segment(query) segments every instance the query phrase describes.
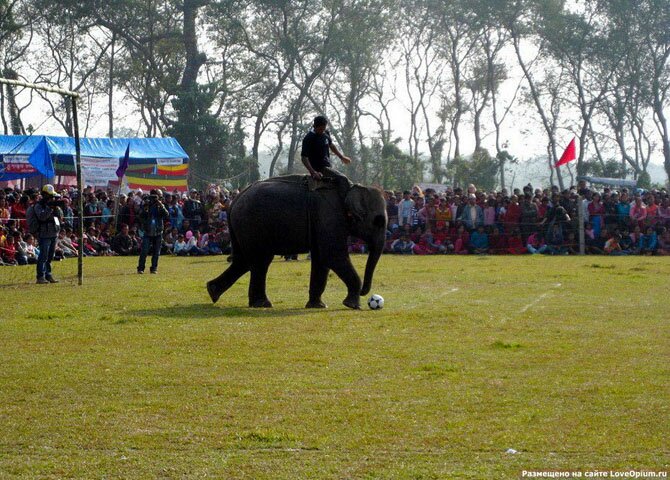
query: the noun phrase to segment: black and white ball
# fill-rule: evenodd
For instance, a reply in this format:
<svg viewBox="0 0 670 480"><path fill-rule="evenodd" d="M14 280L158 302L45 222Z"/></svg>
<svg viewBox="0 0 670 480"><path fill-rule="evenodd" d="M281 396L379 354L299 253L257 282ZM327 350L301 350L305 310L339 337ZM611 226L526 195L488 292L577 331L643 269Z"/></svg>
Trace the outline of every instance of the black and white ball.
<svg viewBox="0 0 670 480"><path fill-rule="evenodd" d="M369 308L373 310L377 310L383 308L384 304L384 298L378 294L374 294L369 298L368 303Z"/></svg>

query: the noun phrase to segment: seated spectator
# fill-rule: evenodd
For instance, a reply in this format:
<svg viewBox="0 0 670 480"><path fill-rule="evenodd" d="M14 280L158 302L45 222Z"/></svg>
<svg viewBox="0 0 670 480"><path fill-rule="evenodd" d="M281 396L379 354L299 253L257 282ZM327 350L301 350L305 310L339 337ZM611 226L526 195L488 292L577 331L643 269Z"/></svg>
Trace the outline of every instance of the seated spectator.
<svg viewBox="0 0 670 480"><path fill-rule="evenodd" d="M568 255L568 250L565 244L563 232L561 227L559 223L554 223L551 228L547 237L547 253L554 255Z"/></svg>
<svg viewBox="0 0 670 480"><path fill-rule="evenodd" d="M449 233L446 228L447 224L443 221L436 221L436 229L433 233L433 239L434 243L444 248L443 253L448 253L453 252L454 246L450 238Z"/></svg>
<svg viewBox="0 0 670 480"><path fill-rule="evenodd" d="M76 246L68 236L66 230L60 230L56 242L56 251L60 252L61 258L70 258L78 256L78 251ZM39 249L35 248L38 255L39 255Z"/></svg>
<svg viewBox="0 0 670 480"><path fill-rule="evenodd" d="M129 226L126 224L122 224L121 227L120 232L112 238L111 245L112 250L118 255L125 256L134 255L139 253L139 246L129 234Z"/></svg>
<svg viewBox="0 0 670 480"><path fill-rule="evenodd" d="M587 237L586 246L586 253L601 255L605 253L604 249L606 241L610 238L609 233L606 228L601 228L600 234L593 239L589 241Z"/></svg>
<svg viewBox="0 0 670 480"><path fill-rule="evenodd" d="M415 244L410 239L408 234L403 233L400 238L396 240L392 243L391 248L393 253L402 254L412 254Z"/></svg>
<svg viewBox="0 0 670 480"><path fill-rule="evenodd" d="M454 244L454 253L459 254L468 254L469 252L468 248L470 244L470 236L468 232L463 224L459 224L455 235Z"/></svg>
<svg viewBox="0 0 670 480"><path fill-rule="evenodd" d="M566 246L567 253L570 255L576 255L580 254L579 244L577 240L576 235L574 231L569 231L567 235Z"/></svg>
<svg viewBox="0 0 670 480"><path fill-rule="evenodd" d="M173 228L166 228L165 232L163 236L162 246L164 247L165 253L169 254L173 253L173 248L177 238L178 232L177 228L171 227Z"/></svg>
<svg viewBox="0 0 670 480"><path fill-rule="evenodd" d="M428 224L424 233L420 236L419 240L415 245L414 249L414 253L418 255L434 254L439 253L445 253L447 249L440 244L435 243L434 237L432 233L431 229Z"/></svg>
<svg viewBox="0 0 670 480"><path fill-rule="evenodd" d="M222 254L222 250L219 241L220 235L215 232L209 234L208 245L208 255L218 255Z"/></svg>
<svg viewBox="0 0 670 480"><path fill-rule="evenodd" d="M533 232L528 238L526 242L526 247L529 253L534 254L541 254L547 252L548 248L547 244L545 242L544 235L540 232Z"/></svg>
<svg viewBox="0 0 670 480"><path fill-rule="evenodd" d="M218 240L219 248L221 249L221 253L224 254L229 255L232 251L230 235L229 231L227 227L226 227L221 230L218 236Z"/></svg>
<svg viewBox="0 0 670 480"><path fill-rule="evenodd" d="M186 255L193 256L205 255L208 252L201 250L198 246L198 242L200 239L200 233L197 229L194 235L190 230L185 234L186 245L185 249Z"/></svg>
<svg viewBox="0 0 670 480"><path fill-rule="evenodd" d="M657 255L670 255L670 229L662 228L661 232L658 236L658 247L656 251Z"/></svg>
<svg viewBox="0 0 670 480"><path fill-rule="evenodd" d="M491 232L489 236L489 253L496 255L504 254L508 253L508 238L505 236L500 234L500 230L497 226L493 226Z"/></svg>
<svg viewBox="0 0 670 480"><path fill-rule="evenodd" d="M636 249L635 245L630 235L628 227L624 227L619 240L619 244L623 250L629 254L633 253Z"/></svg>
<svg viewBox="0 0 670 480"><path fill-rule="evenodd" d="M621 256L629 254L622 249L620 244L621 234L615 233L605 244L604 248L604 252L608 255L617 256Z"/></svg>
<svg viewBox="0 0 670 480"><path fill-rule="evenodd" d="M364 241L359 238L353 237L349 237L348 244L348 249L349 253L359 253L361 254L366 253L366 245Z"/></svg>
<svg viewBox="0 0 670 480"><path fill-rule="evenodd" d="M184 235L180 234L179 233L176 241L173 247L173 254L180 256L186 256L187 254L186 247L186 243L184 237Z"/></svg>
<svg viewBox="0 0 670 480"><path fill-rule="evenodd" d="M109 244L102 239L99 235L99 231L93 227L89 227L86 235L87 241L86 243L92 247L95 251L97 255L105 256L112 254L112 251Z"/></svg>
<svg viewBox="0 0 670 480"><path fill-rule="evenodd" d="M488 236L485 232L483 224L477 227L477 230L470 235L470 251L475 254L484 254L488 253L489 245L489 241Z"/></svg>
<svg viewBox="0 0 670 480"><path fill-rule="evenodd" d="M657 235L652 226L648 226L645 230L645 232L640 238L638 245L639 255L653 255L656 251L658 246Z"/></svg>
<svg viewBox="0 0 670 480"><path fill-rule="evenodd" d="M7 236L4 243L4 246L0 247L0 251L2 260L5 265L13 266L19 264L16 258L17 251L14 234L10 232Z"/></svg>

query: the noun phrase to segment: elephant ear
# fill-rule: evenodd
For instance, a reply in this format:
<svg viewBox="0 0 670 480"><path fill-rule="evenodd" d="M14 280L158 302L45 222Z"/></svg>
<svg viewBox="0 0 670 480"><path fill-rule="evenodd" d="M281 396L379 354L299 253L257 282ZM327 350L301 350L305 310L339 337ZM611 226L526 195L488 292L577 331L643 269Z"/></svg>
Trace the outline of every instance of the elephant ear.
<svg viewBox="0 0 670 480"><path fill-rule="evenodd" d="M366 214L366 189L359 185L355 185L350 188L345 199L345 203L347 210L355 220L359 222L363 221Z"/></svg>

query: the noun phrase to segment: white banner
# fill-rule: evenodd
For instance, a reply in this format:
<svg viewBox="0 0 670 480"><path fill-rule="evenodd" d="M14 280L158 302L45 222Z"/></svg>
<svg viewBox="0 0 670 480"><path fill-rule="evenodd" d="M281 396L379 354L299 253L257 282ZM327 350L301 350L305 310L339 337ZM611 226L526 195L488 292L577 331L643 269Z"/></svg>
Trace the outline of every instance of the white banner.
<svg viewBox="0 0 670 480"><path fill-rule="evenodd" d="M116 171L119 165L119 160L116 158L81 157L82 173L82 180L85 185L100 186L107 186L108 181L117 181Z"/></svg>
<svg viewBox="0 0 670 480"><path fill-rule="evenodd" d="M160 166L175 166L182 165L183 163L183 159L179 158L157 158L157 165Z"/></svg>
<svg viewBox="0 0 670 480"><path fill-rule="evenodd" d="M7 154L3 155L4 167L6 173L13 173L17 174L26 173L33 173L36 171L33 166L29 162L29 155Z"/></svg>

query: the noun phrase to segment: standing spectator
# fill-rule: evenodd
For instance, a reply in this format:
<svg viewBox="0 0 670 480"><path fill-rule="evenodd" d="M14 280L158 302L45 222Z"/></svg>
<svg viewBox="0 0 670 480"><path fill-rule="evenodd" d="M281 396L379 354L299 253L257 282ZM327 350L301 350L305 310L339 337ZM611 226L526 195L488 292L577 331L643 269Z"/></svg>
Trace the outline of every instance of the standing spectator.
<svg viewBox="0 0 670 480"><path fill-rule="evenodd" d="M401 228L405 225L410 223L410 216L414 207L414 201L410 197L410 191L403 191L403 200L398 204L399 225Z"/></svg>
<svg viewBox="0 0 670 480"><path fill-rule="evenodd" d="M647 204L647 216L645 220L645 225L655 227L658 221L658 206L653 195L650 195Z"/></svg>
<svg viewBox="0 0 670 480"><path fill-rule="evenodd" d="M445 223L445 227L448 227L452 220L452 210L446 198L441 198L436 210L435 215L436 222L436 226L441 222Z"/></svg>
<svg viewBox="0 0 670 480"><path fill-rule="evenodd" d="M496 224L496 202L494 198L489 198L486 203L486 205L483 210L483 223L485 227L490 227Z"/></svg>
<svg viewBox="0 0 670 480"><path fill-rule="evenodd" d="M666 197L662 201L662 203L658 210L659 222L661 225L670 230L670 197Z"/></svg>
<svg viewBox="0 0 670 480"><path fill-rule="evenodd" d="M164 221L168 219L169 215L167 210L160 200L162 193L160 190L152 190L147 202L143 206L139 216L142 223L144 234L142 244L142 248L137 269L137 274L143 274L144 272L147 254L151 248L153 250L150 271L153 275L157 273L158 264L161 248L163 228Z"/></svg>
<svg viewBox="0 0 670 480"><path fill-rule="evenodd" d="M634 204L630 208L630 213L631 223L634 229L635 225L641 228L643 227L647 216L647 212L646 205L642 202L642 198L640 196L636 196L634 200Z"/></svg>
<svg viewBox="0 0 670 480"><path fill-rule="evenodd" d="M615 209L617 220L618 225L620 229L626 228L630 228L631 222L630 210L631 206L629 201L629 197L627 192L622 192L615 206Z"/></svg>
<svg viewBox="0 0 670 480"><path fill-rule="evenodd" d="M437 208L436 197L430 196L427 201L426 205L418 212L420 219L420 223L427 228L435 229L436 223L436 214Z"/></svg>
<svg viewBox="0 0 670 480"><path fill-rule="evenodd" d="M11 216L10 210L7 203L5 196L1 196L0 199L0 223L5 224L8 222Z"/></svg>
<svg viewBox="0 0 670 480"><path fill-rule="evenodd" d="M204 210L202 205L198 198L199 194L196 189L192 189L190 193L190 198L184 202L183 213L185 219L189 220L191 226L194 231L197 230L202 220L204 214Z"/></svg>
<svg viewBox="0 0 670 480"><path fill-rule="evenodd" d="M30 206L29 198L28 195L21 195L19 202L14 204L11 208L11 218L15 219L17 223L16 227L20 230L27 231L26 216L27 211Z"/></svg>
<svg viewBox="0 0 670 480"><path fill-rule="evenodd" d="M518 197L514 194L510 199L508 203L503 207L505 210L503 214L503 222L504 232L509 233L513 231L518 228L521 216L521 207L518 202Z"/></svg>
<svg viewBox="0 0 670 480"><path fill-rule="evenodd" d="M33 207L34 215L39 224L38 234L39 242L39 255L36 268L37 284L58 283L58 281L53 277L51 263L55 255L57 239L61 224L62 212L58 206L57 201L59 197L52 185L47 184L42 187L40 200Z"/></svg>
<svg viewBox="0 0 670 480"><path fill-rule="evenodd" d="M536 204L532 202L531 195L529 194L525 194L521 207L521 215L520 219L521 233L523 238L526 238L536 231L538 220L538 208Z"/></svg>
<svg viewBox="0 0 670 480"><path fill-rule="evenodd" d="M604 222L605 208L601 201L601 194L597 193L593 193L591 202L587 206L589 222L593 225L594 235L596 237L600 235L600 231L604 228Z"/></svg>
<svg viewBox="0 0 670 480"><path fill-rule="evenodd" d="M460 218L459 218L469 233L472 232L484 224L483 210L480 206L476 204L476 195L472 192L468 197L467 204L464 208Z"/></svg>
<svg viewBox="0 0 670 480"><path fill-rule="evenodd" d="M399 209L394 195L387 194L386 206L388 221L388 225L399 224Z"/></svg>
<svg viewBox="0 0 670 480"><path fill-rule="evenodd" d="M168 208L170 224L179 231L181 229L184 218L182 208L179 204L177 195L171 196Z"/></svg>

